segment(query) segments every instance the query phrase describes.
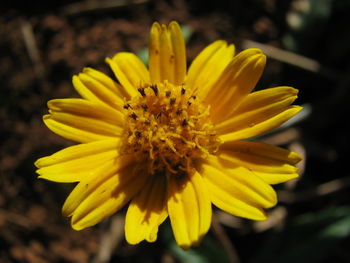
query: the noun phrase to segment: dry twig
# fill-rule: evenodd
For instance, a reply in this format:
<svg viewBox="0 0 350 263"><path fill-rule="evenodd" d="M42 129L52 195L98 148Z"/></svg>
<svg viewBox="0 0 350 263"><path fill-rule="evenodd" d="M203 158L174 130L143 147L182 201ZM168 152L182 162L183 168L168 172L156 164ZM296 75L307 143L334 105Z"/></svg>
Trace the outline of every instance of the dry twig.
<svg viewBox="0 0 350 263"><path fill-rule="evenodd" d="M123 229L124 221L124 217L120 215L116 215L111 218L110 222L108 222L108 227L104 229L102 229L101 239L100 243L99 250L96 256L92 261L92 263L105 263L110 262L110 259L115 249L121 241L123 239L124 227Z"/></svg>
<svg viewBox="0 0 350 263"><path fill-rule="evenodd" d="M252 48L258 48L262 50L266 55L274 59L303 69L314 73L318 73L325 76L330 79L337 80L339 76L334 70L327 68L323 66L317 61L298 54L297 54L268 45L260 43L250 40L243 40L242 45L243 49Z"/></svg>

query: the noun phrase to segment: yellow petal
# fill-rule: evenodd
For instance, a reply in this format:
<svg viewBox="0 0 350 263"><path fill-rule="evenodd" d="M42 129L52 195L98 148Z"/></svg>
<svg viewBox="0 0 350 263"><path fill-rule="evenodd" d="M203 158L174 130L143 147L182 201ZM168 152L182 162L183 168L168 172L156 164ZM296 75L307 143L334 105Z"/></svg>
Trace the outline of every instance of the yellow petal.
<svg viewBox="0 0 350 263"><path fill-rule="evenodd" d="M122 91L125 97L130 98L138 95L138 88L139 88L150 82L149 72L143 63L135 54L127 52L120 52L115 55L112 59L107 58L106 61L110 66L119 81L123 87Z"/></svg>
<svg viewBox="0 0 350 263"><path fill-rule="evenodd" d="M223 142L235 141L250 138L259 135L274 129L291 118L299 112L303 107L292 105L294 106L290 106L284 111L259 123L252 122L238 130L224 134L219 136L220 140Z"/></svg>
<svg viewBox="0 0 350 263"><path fill-rule="evenodd" d="M101 72L92 68L87 67L83 69L83 73L84 73L90 77L98 81L103 85L108 88L113 92L117 94L122 100L124 96L122 92L122 87L109 77Z"/></svg>
<svg viewBox="0 0 350 263"><path fill-rule="evenodd" d="M118 85L111 79L107 76L102 73L94 70L87 68L77 76L73 76L73 85L77 92L84 98L91 101L98 103L104 104L110 106L114 108L121 109L124 103L123 99L118 91Z"/></svg>
<svg viewBox="0 0 350 263"><path fill-rule="evenodd" d="M170 60L170 64L173 68L174 74L173 72L174 77L173 82L174 84L179 85L183 84L185 79L187 67L186 64L186 53L185 42L182 33L181 29L178 23L174 21L173 21L169 24L168 28L171 40L171 43L174 55L173 62L172 64L172 60Z"/></svg>
<svg viewBox="0 0 350 263"><path fill-rule="evenodd" d="M233 142L228 142L220 146L220 149L243 155L254 156L265 158L272 160L278 161L294 165L301 161L302 157L298 154L289 150L274 146L266 143L258 142L238 141Z"/></svg>
<svg viewBox="0 0 350 263"><path fill-rule="evenodd" d="M70 113L75 115L89 117L106 121L106 122L120 126L124 126L124 114L117 110L113 108L105 106L105 105L90 101L82 99L56 99L48 102L48 106L51 112L63 112Z"/></svg>
<svg viewBox="0 0 350 263"><path fill-rule="evenodd" d="M193 89L198 90L198 94L201 98L205 99L210 89L213 88L213 85L218 79L226 67L232 59L234 55L235 49L234 45L227 45L226 41L219 40L214 42L205 48L194 60L191 65L189 69L188 74L186 81L186 85Z"/></svg>
<svg viewBox="0 0 350 263"><path fill-rule="evenodd" d="M268 119L279 114L284 111L287 110L297 97L297 90L292 88L286 87L279 88L274 88L255 92L248 95L243 101L237 109L233 112L229 118L222 122L216 125L216 131L220 134L237 131L263 122Z"/></svg>
<svg viewBox="0 0 350 263"><path fill-rule="evenodd" d="M158 226L164 221L168 215L166 203L166 197L167 189L165 176L154 175L150 176L142 190L134 197L127 211L125 223L125 235L126 239L129 244L136 244L144 240L150 242L154 242L157 238Z"/></svg>
<svg viewBox="0 0 350 263"><path fill-rule="evenodd" d="M149 67L152 84L166 80L176 85L180 85L184 83L186 72L186 61L185 44L180 27L177 22L172 21L168 27L165 25L160 25L157 22L153 23L150 33L149 48Z"/></svg>
<svg viewBox="0 0 350 263"><path fill-rule="evenodd" d="M95 225L116 212L135 196L144 185L148 175L142 173L133 171L132 167L127 167L108 178L105 178L104 182L101 184L85 197L73 213L71 221L72 227L76 230L80 230Z"/></svg>
<svg viewBox="0 0 350 263"><path fill-rule="evenodd" d="M160 43L159 38L161 30L161 27L158 22L154 22L152 26L150 31L149 42L149 70L150 74L151 82L154 83L160 82L161 78L161 73L160 52Z"/></svg>
<svg viewBox="0 0 350 263"><path fill-rule="evenodd" d="M79 230L93 225L101 221L114 213L118 210L135 195L144 184L146 176L140 172L139 166L138 168L138 174L135 173L136 169L135 164L130 164L130 157L128 163L120 161L114 167L110 167L85 179L79 183L68 197L62 209L63 216L72 216L71 224L74 229Z"/></svg>
<svg viewBox="0 0 350 263"><path fill-rule="evenodd" d="M112 166L119 153L117 149L119 145L119 139L111 139L109 140L100 141L89 143L76 145L68 147L50 156L41 158L35 162L36 167L38 167L37 173L39 174L39 178L45 179L58 182L77 182L89 176L89 174L94 173L96 169L110 161Z"/></svg>
<svg viewBox="0 0 350 263"><path fill-rule="evenodd" d="M210 199L206 187L200 174L196 172L191 175L189 175L184 178L180 178L172 176L168 176L168 211L173 231L177 244L184 249L186 249L193 245L198 245L201 240L208 230L210 226L212 214Z"/></svg>
<svg viewBox="0 0 350 263"><path fill-rule="evenodd" d="M265 55L258 49L247 49L237 55L226 68L217 81L210 90L205 100L209 105L213 105L211 109L212 120L216 123L224 119L241 103L242 99L252 91L262 74L266 61Z"/></svg>
<svg viewBox="0 0 350 263"><path fill-rule="evenodd" d="M43 120L46 126L53 132L65 138L76 142L80 142L82 143L100 140L109 139L112 137L99 135L91 132L85 131L83 131L69 125L66 125L56 121L50 118L50 115L43 115Z"/></svg>
<svg viewBox="0 0 350 263"><path fill-rule="evenodd" d="M224 193L225 196L231 196L235 199L241 200L242 202L260 209L272 207L276 204L277 200L275 191L265 182L256 176L252 172L245 168L237 165L219 157L209 156L206 163L203 164L201 173L205 179L209 181Z"/></svg>
<svg viewBox="0 0 350 263"><path fill-rule="evenodd" d="M299 177L299 175L297 172L293 173L272 173L256 171L252 171L255 175L259 177L264 181L269 184L273 185L274 184L278 184L286 182Z"/></svg>
<svg viewBox="0 0 350 263"><path fill-rule="evenodd" d="M61 112L51 111L51 114L45 115L43 119L48 128L55 133L61 136L71 140L84 143L93 141L98 140L109 139L115 137L119 137L122 133L122 127L116 125L105 121L89 117L81 116L69 113L65 113Z"/></svg>
<svg viewBox="0 0 350 263"><path fill-rule="evenodd" d="M106 165L102 165L92 173L90 173L77 184L66 200L62 208L62 214L65 216L71 216L81 203L101 185L111 178L117 173L118 178L121 171L128 168L132 171L134 170L130 167L134 164L134 157L130 155L125 155L127 156L122 156L113 161L112 167L108 162ZM125 179L133 177L129 175L126 175ZM111 187L115 187L112 184Z"/></svg>
<svg viewBox="0 0 350 263"><path fill-rule="evenodd" d="M286 86L282 86L278 87L270 88L253 92L248 95L241 103L232 114L237 115L235 114L240 114L246 112L253 111L257 109L262 108L267 105L272 104L292 98L297 98L298 90L294 88Z"/></svg>
<svg viewBox="0 0 350 263"><path fill-rule="evenodd" d="M248 203L240 199L239 200L239 196L232 195L231 190L223 188L219 185L217 181L208 179L207 177L204 177L204 180L210 193L211 200L214 205L220 209L228 213L236 216L250 219L255 220L266 220L266 215L263 209L260 207L250 203ZM206 171L216 174L217 170L206 169ZM220 180L223 174L218 175L218 180Z"/></svg>
<svg viewBox="0 0 350 263"><path fill-rule="evenodd" d="M297 154L288 150L273 146L268 144L257 142L236 141L236 142L223 143L220 148L220 157L248 169L269 184L281 183L297 177L297 169L294 165L300 161L301 157Z"/></svg>

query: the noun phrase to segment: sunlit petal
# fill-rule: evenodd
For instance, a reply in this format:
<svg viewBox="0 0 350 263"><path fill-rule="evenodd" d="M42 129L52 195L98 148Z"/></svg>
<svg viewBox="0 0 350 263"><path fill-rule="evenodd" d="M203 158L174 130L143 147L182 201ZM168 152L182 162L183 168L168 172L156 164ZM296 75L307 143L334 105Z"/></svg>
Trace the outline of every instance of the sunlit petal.
<svg viewBox="0 0 350 263"><path fill-rule="evenodd" d="M186 83L191 89L198 90L198 94L201 98L205 99L207 95L211 88L218 88L213 85L218 79L226 67L232 59L234 55L235 49L234 45L227 45L226 41L219 40L214 42L205 48L194 60L191 65L189 69L187 78Z"/></svg>
<svg viewBox="0 0 350 263"><path fill-rule="evenodd" d="M171 22L168 27L155 22L152 26L150 35L149 46L149 67L151 78L151 82L154 83L161 82L166 80L177 85L180 85L184 83L186 72L186 58L185 43L179 26L177 22Z"/></svg>
<svg viewBox="0 0 350 263"><path fill-rule="evenodd" d="M35 164L38 168L37 172L40 178L58 182L75 182L80 181L89 176L90 172L94 174L95 170L109 162L111 166L115 164L114 163L119 154L117 148L120 143L120 139L109 139L100 141L76 145L64 149L50 156L44 157L36 161Z"/></svg>
<svg viewBox="0 0 350 263"><path fill-rule="evenodd" d="M122 52L117 54L111 59L107 58L106 61L110 66L115 74L118 80L122 85L123 89L121 89L123 95L128 98L138 95L137 90L140 86L141 87L150 82L149 73L146 67L138 57L132 53L126 52Z"/></svg>
<svg viewBox="0 0 350 263"><path fill-rule="evenodd" d="M178 244L184 249L188 248L192 245L198 245L201 240L208 230L211 222L212 211L210 199L205 185L200 174L196 172L193 174L187 176L189 177L180 179L175 177L168 177L168 210L175 238Z"/></svg>

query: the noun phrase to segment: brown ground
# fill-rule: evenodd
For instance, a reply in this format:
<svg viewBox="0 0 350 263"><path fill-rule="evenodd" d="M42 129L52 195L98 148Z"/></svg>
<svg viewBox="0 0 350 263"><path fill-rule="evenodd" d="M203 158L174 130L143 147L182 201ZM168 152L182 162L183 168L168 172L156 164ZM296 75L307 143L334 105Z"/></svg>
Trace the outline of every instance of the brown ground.
<svg viewBox="0 0 350 263"><path fill-rule="evenodd" d="M54 98L77 97L71 85L71 76L78 73L86 66L91 66L112 75L104 62L105 57L109 57L120 51L138 52L147 45L149 26L156 20L166 23L174 19L194 30L188 43L189 62L207 44L219 38L236 43L239 49L245 43L243 39L251 39L270 46L283 47L282 38L290 34L299 45L297 52L320 62L326 69L315 73L300 69L304 63L299 61L291 67L278 60L270 59L264 76L258 87L266 87L285 84L297 87L301 92L298 104L308 103L313 112L304 120L274 136L268 138L271 142L291 147L305 156L306 162L302 164L303 177L297 184L279 187L281 191L281 210L274 210L277 218L288 210L288 214L265 225L236 220L218 213L217 220L221 225L215 227L206 244L215 244L217 251L223 258L234 260L233 251L237 253L242 262L265 262L269 257L260 251L275 237L272 233L280 223L286 224L311 211L316 213L330 207L345 208L349 200L343 189L349 186L348 173L345 169L347 162L349 131L346 127L349 92L349 41L343 28L349 6L343 1L333 1L330 17L326 22L317 21L304 31L295 33L288 28L286 18L297 1L258 0L240 1L212 1L205 6L200 0L188 2L182 1L136 1L132 4L117 0L110 6L103 7L104 0L97 5L95 1L60 1L27 3L27 1L15 0L0 7L0 114L1 118L0 143L1 150L0 169L0 262L23 262L38 263L51 262L189 262L189 258L178 252L168 237L169 226L161 227L160 241L154 244L143 244L133 247L126 244L120 232L122 216L87 230L76 232L70 228L69 221L60 215L60 208L72 186L37 180L33 163L38 158L55 152L71 143L51 133L42 123L41 116L46 113L46 102ZM308 262L350 262L350 258L345 249L349 234L344 234L340 239L339 246L323 254L312 246L306 249L311 253L322 254L321 258L308 258ZM314 191L319 185L325 189L326 193ZM254 261L260 252L262 259ZM102 261L104 251L107 255L106 260ZM234 251L230 241L237 247Z"/></svg>

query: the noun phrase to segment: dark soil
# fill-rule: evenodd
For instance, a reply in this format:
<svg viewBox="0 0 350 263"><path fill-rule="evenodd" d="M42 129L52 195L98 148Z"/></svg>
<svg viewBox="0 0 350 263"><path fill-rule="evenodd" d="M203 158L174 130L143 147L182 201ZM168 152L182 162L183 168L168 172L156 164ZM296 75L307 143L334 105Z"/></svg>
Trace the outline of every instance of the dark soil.
<svg viewBox="0 0 350 263"><path fill-rule="evenodd" d="M101 236L107 223L79 232L71 230L68 219L62 217L60 208L73 185L58 184L37 179L33 163L37 159L72 144L49 131L42 122L42 115L47 112L46 104L48 100L56 98L77 97L71 83L72 76L88 65L113 76L103 60L121 51L138 52L147 45L149 29L153 21L167 22L174 20L191 28L193 32L188 42L188 60L192 60L201 49L214 40L221 39L236 43L238 49L242 48L243 39L250 39L271 46L284 48L282 40L288 34L299 40L307 40L307 32L293 32L287 24L287 17L296 1L259 0L239 1L212 1L204 5L202 1L115 1L115 6L102 7L92 0L80 1L27 1L15 0L10 3L2 3L0 9L0 115L1 119L0 142L1 151L0 168L0 262L60 263L65 262L92 262L100 250ZM286 201L281 204L289 209L289 219L308 212L336 206L347 206L349 197L342 189L346 188L349 138L349 130L346 126L349 103L349 49L326 37L330 35L348 44L346 34L340 28L348 14L339 5L345 1L333 1L332 14L312 40L301 44L297 52L321 63L328 70L314 73L270 59L264 76L258 88L279 85L291 85L301 90L298 104L306 103L313 108L311 114L286 132L297 131L291 139L272 137L273 141L286 146L297 146L304 154L306 161L303 177L290 191L307 191L332 180L340 179L341 189L322 196L315 196L296 203ZM122 240L112 252L111 262L184 262L172 252L167 241L131 247ZM252 245L259 247L268 240L269 232L257 233L252 225L246 222L241 230L235 230L224 224L224 229L232 242L241 241L236 245L241 262L253 262ZM337 249L331 251L318 262L350 262L350 257L344 249L349 239L347 234ZM280 187L286 191L289 187ZM91 4L94 8L86 9Z"/></svg>

